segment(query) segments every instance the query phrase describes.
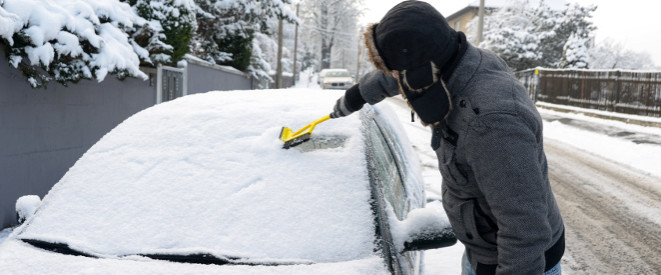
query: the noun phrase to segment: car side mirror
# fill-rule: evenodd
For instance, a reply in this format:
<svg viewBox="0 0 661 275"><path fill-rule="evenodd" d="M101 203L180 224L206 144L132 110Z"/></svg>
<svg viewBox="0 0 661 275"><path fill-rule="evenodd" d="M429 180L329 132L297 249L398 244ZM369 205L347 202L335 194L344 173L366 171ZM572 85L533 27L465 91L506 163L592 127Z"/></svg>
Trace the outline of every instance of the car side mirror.
<svg viewBox="0 0 661 275"><path fill-rule="evenodd" d="M21 197L17 199L15 207L17 218L18 223L21 224L34 215L37 209L41 203L41 199L36 195L26 195Z"/></svg>
<svg viewBox="0 0 661 275"><path fill-rule="evenodd" d="M404 243L404 248L401 252L435 249L451 246L456 244L457 240L455 235L451 227L446 227L444 228L435 228L431 230L417 232L409 236L409 240Z"/></svg>
<svg viewBox="0 0 661 275"><path fill-rule="evenodd" d="M428 208L420 208L412 210L404 221L399 223L399 242L398 244L401 252L435 249L454 245L457 241L456 237L446 216L442 209L438 207L432 206L436 203L428 204Z"/></svg>

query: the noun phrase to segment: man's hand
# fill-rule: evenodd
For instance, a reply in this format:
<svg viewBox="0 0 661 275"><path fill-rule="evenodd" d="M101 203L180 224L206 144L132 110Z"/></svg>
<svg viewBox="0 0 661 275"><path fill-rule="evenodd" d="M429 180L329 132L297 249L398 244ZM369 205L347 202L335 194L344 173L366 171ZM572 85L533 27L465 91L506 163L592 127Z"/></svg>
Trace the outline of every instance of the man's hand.
<svg viewBox="0 0 661 275"><path fill-rule="evenodd" d="M360 93L359 84L355 84L346 91L344 96L340 97L337 101L335 105L332 113L330 114L331 118L337 118L346 116L351 114L356 111L360 110L366 102L363 98Z"/></svg>

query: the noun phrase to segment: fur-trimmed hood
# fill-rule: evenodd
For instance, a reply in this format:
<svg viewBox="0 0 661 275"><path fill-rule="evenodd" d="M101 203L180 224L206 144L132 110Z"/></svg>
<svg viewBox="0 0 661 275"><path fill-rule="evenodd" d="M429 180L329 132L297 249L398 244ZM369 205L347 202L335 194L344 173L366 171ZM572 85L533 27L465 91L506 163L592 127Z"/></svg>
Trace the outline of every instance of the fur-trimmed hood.
<svg viewBox="0 0 661 275"><path fill-rule="evenodd" d="M387 75L391 75L391 70L387 67L376 46L374 36L374 31L379 23L371 23L367 28L363 35L364 35L365 45L368 50L368 55L369 59L376 68L382 72Z"/></svg>

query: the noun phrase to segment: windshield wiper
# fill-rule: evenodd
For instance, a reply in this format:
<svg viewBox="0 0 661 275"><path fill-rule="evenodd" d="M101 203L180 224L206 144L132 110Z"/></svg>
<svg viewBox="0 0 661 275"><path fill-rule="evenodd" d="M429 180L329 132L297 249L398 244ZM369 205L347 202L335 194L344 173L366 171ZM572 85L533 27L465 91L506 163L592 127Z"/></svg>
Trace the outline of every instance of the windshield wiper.
<svg viewBox="0 0 661 275"><path fill-rule="evenodd" d="M44 241L40 240L30 239L21 239L22 241L27 243L31 245L45 250L62 254L77 256L81 256L95 258L99 258L95 256L78 250L70 248L68 244L62 243L57 243Z"/></svg>
<svg viewBox="0 0 661 275"><path fill-rule="evenodd" d="M197 253L193 254L140 254L138 255L158 260L164 260L183 263L205 264L224 265L237 265L260 266L271 266L311 264L315 263L311 261L297 260L288 261L286 260L255 260L247 258L218 256L207 253Z"/></svg>
<svg viewBox="0 0 661 275"><path fill-rule="evenodd" d="M238 260L238 258L220 258L210 254L204 253L197 254L182 255L172 254L138 254L142 256L157 260L165 260L175 262L185 263L206 264L223 265L228 264L232 264L231 260Z"/></svg>
<svg viewBox="0 0 661 275"><path fill-rule="evenodd" d="M291 260L263 259L255 260L247 258L218 256L208 253L178 254L139 254L137 255L157 260L164 260L174 262L212 265L238 265L261 266L297 265L306 264L312 264L315 262L303 260ZM20 239L24 242L41 249L66 255L81 256L93 258L101 258L92 254L71 248L68 244L64 243L51 242L33 239ZM124 255L123 258L132 255Z"/></svg>

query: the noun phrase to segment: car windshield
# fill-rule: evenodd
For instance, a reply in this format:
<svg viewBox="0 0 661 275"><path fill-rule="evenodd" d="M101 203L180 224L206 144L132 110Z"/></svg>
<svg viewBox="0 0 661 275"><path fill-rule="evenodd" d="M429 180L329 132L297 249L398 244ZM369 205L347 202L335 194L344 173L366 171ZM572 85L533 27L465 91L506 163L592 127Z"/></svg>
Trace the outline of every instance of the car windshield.
<svg viewBox="0 0 661 275"><path fill-rule="evenodd" d="M355 116L325 122L315 127L309 146L320 146L310 150L282 149L282 142L278 138L282 126L299 129L319 116L319 110L330 110L342 91L289 91L259 90L255 91L212 92L187 96L149 108L129 118L107 134L79 159L43 200L42 206L18 233L17 238L64 244L73 249L90 254L113 255L163 254L230 255L252 259L266 259L320 262L339 262L374 256L374 220L370 203L371 196L365 162L360 118Z"/></svg>
<svg viewBox="0 0 661 275"><path fill-rule="evenodd" d="M325 77L350 77L350 74L346 71L330 71L325 74Z"/></svg>

